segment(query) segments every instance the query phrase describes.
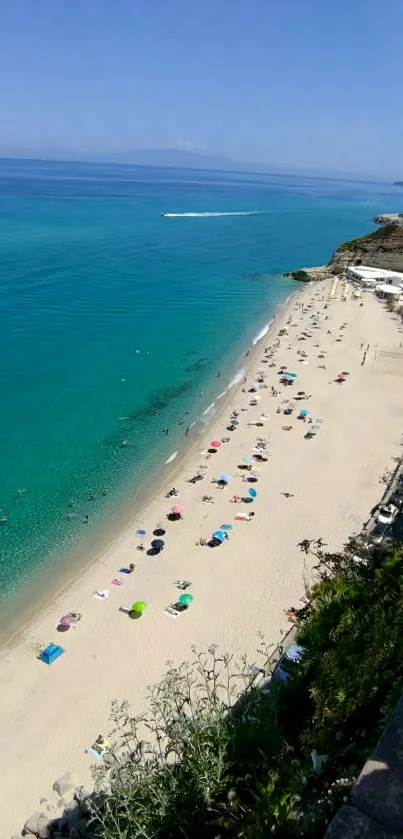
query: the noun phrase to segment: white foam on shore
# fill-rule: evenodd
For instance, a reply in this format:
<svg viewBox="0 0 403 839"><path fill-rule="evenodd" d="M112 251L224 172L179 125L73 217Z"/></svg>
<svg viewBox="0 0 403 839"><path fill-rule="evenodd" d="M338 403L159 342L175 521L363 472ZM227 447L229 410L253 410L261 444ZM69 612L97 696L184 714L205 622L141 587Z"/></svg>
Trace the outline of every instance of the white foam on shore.
<svg viewBox="0 0 403 839"><path fill-rule="evenodd" d="M230 382L225 392L226 392L235 386L240 383L245 376L245 370L244 368L240 368Z"/></svg>
<svg viewBox="0 0 403 839"><path fill-rule="evenodd" d="M176 458L178 454L178 451L176 451L165 461L165 465L167 465L174 461Z"/></svg>
<svg viewBox="0 0 403 839"><path fill-rule="evenodd" d="M270 328L272 321L269 321L260 331L253 339L251 343L251 346L255 346L259 341L263 339L268 332Z"/></svg>

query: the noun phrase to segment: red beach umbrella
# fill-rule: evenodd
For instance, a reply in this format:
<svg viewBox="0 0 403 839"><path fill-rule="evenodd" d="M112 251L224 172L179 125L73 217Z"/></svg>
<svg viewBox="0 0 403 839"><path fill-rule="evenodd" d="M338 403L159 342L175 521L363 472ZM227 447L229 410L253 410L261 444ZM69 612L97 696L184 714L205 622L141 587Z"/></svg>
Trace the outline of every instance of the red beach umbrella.
<svg viewBox="0 0 403 839"><path fill-rule="evenodd" d="M184 513L185 509L183 505L179 504L178 504L174 506L171 511L173 515L181 515Z"/></svg>
<svg viewBox="0 0 403 839"><path fill-rule="evenodd" d="M219 441L212 441L210 445L211 445L212 448L219 448L221 446L221 442Z"/></svg>

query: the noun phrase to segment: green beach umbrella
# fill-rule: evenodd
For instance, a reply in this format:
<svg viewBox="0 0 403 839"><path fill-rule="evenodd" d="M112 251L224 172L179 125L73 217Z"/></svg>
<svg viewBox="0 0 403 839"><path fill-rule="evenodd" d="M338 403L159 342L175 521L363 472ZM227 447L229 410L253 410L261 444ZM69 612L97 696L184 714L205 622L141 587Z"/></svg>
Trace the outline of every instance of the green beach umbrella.
<svg viewBox="0 0 403 839"><path fill-rule="evenodd" d="M148 604L144 601L137 601L132 605L131 609L132 611L142 613L146 610Z"/></svg>
<svg viewBox="0 0 403 839"><path fill-rule="evenodd" d="M189 593L185 593L181 595L180 594L179 601L180 603L187 606L191 604L193 600L193 595Z"/></svg>

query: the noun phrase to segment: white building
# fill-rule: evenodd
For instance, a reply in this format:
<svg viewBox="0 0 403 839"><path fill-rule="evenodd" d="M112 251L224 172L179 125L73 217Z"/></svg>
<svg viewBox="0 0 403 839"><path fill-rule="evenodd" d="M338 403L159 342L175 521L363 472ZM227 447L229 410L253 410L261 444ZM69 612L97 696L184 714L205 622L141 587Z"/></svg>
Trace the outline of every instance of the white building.
<svg viewBox="0 0 403 839"><path fill-rule="evenodd" d="M351 265L347 267L347 278L352 281L358 283L363 286L374 286L378 284L400 286L403 282L403 274L395 271L367 266L361 265Z"/></svg>

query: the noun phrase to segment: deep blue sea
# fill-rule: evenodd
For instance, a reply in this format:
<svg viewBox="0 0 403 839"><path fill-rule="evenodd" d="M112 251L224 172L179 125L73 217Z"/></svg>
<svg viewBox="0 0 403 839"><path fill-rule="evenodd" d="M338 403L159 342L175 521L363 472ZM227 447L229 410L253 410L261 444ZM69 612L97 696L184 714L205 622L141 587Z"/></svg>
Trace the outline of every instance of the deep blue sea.
<svg viewBox="0 0 403 839"><path fill-rule="evenodd" d="M196 420L235 374L246 346L273 315L279 303L296 287L280 273L298 266L320 264L327 260L339 242L370 230L375 212L402 210L402 192L388 185L279 176L105 165L4 160L0 162L0 349L1 437L0 504L0 594L2 598L30 582L39 569L53 569L87 532L108 519L179 445L186 427ZM161 217L161 212L217 215Z"/></svg>

